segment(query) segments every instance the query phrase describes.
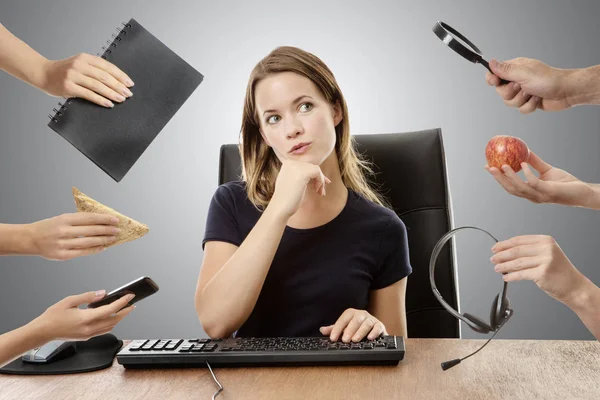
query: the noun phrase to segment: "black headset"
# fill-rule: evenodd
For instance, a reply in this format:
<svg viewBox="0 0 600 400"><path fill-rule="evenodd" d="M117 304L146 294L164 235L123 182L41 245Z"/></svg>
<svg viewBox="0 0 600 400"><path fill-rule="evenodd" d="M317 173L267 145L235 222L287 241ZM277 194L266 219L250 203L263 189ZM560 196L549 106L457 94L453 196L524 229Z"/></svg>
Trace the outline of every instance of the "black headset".
<svg viewBox="0 0 600 400"><path fill-rule="evenodd" d="M461 359L457 359L442 363L442 370L450 368L479 351L492 339L503 325L509 320L513 313L507 294L507 282L504 282L501 292L495 296L491 307L489 324L474 315L467 313L460 313L449 305L443 298L436 286L434 278L434 271L438 255L445 244L459 231L469 229L474 229L486 233L497 243L499 241L492 235L483 229L471 226L464 226L452 230L442 236L434 248L430 259L429 270L430 282L432 289L434 295L440 303L451 315L464 322L472 329L477 332L485 334L485 333L494 332L494 334L482 347L473 353Z"/></svg>

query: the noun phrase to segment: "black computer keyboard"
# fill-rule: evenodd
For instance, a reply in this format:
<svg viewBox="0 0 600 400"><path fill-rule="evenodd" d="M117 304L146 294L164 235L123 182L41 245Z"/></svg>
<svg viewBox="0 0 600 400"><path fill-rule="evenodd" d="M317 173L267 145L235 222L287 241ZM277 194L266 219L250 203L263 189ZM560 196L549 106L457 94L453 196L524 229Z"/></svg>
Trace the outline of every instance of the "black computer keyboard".
<svg viewBox="0 0 600 400"><path fill-rule="evenodd" d="M205 339L174 339L134 340L116 354L118 362L127 368L140 368L199 367L206 366L207 360L211 366L228 367L281 366L334 365L396 365L403 359L405 352L404 338L400 336L383 336L373 341L365 340L355 343L332 342L326 337L251 338Z"/></svg>

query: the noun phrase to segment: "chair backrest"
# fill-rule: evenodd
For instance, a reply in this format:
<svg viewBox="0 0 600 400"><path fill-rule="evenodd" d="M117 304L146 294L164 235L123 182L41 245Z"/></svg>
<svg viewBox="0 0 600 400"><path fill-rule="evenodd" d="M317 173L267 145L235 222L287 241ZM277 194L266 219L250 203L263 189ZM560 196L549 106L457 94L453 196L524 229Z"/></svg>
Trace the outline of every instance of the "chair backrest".
<svg viewBox="0 0 600 400"><path fill-rule="evenodd" d="M358 152L373 164L376 175L373 180L378 189L388 200L407 228L411 263L413 271L408 280L406 302L408 337L421 338L460 338L460 323L442 307L432 293L428 271L430 257L434 246L441 237L453 228L452 212L441 129L432 129L423 131L403 133L355 135ZM450 240L438 257L435 274L438 289L448 304L458 310L458 287L453 244ZM241 161L237 144L226 144L221 147L219 166L219 184L241 179Z"/></svg>

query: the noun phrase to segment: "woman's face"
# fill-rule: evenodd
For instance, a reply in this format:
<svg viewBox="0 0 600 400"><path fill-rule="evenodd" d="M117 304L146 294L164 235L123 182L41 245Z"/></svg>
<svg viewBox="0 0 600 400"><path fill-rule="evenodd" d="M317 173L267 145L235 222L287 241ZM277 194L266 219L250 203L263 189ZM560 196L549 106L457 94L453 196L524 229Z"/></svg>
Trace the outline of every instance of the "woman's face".
<svg viewBox="0 0 600 400"><path fill-rule="evenodd" d="M255 90L255 100L257 115L260 122L260 131L263 138L269 146L273 149L280 160L291 159L308 162L320 166L335 148L336 136L335 127L342 121L342 114L339 105L333 106L325 99L315 84L306 77L290 72L283 72L271 75L257 83Z"/></svg>

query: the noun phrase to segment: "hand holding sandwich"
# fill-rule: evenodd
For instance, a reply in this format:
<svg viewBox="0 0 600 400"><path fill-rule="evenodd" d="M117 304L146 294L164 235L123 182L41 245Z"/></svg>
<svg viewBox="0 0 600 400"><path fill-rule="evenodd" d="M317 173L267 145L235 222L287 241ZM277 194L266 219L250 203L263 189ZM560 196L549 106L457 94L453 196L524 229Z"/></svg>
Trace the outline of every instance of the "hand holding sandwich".
<svg viewBox="0 0 600 400"><path fill-rule="evenodd" d="M145 235L149 230L147 226L128 217L102 204L87 196L73 187L73 193L78 213L65 214L28 224L0 224L0 255L34 255L53 260L65 260L97 253L111 246L135 240Z"/></svg>

